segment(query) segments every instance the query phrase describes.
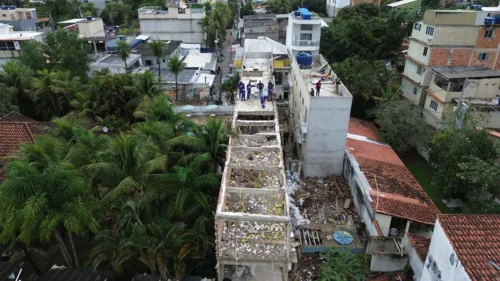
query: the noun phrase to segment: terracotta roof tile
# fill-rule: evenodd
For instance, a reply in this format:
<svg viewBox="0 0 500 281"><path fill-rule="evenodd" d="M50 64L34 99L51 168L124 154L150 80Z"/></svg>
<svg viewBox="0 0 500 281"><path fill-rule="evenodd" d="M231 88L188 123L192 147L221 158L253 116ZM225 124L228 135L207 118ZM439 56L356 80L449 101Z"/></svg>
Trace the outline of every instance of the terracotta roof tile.
<svg viewBox="0 0 500 281"><path fill-rule="evenodd" d="M348 128L349 133L364 136L370 139L376 140L378 141L382 141L382 140L378 133L376 126L371 122L370 122L355 118L350 118Z"/></svg>
<svg viewBox="0 0 500 281"><path fill-rule="evenodd" d="M438 220L462 264L472 281L496 281L500 280L500 270L497 270L491 263L500 265L500 213L493 215L439 215Z"/></svg>
<svg viewBox="0 0 500 281"><path fill-rule="evenodd" d="M425 262L426 257L429 249L430 243L431 240L421 236L413 234L407 233L409 240L422 262Z"/></svg>
<svg viewBox="0 0 500 281"><path fill-rule="evenodd" d="M406 275L404 272L395 272L391 273L388 273L381 276L373 277L370 278L370 277L365 280L368 281L410 281L410 280Z"/></svg>
<svg viewBox="0 0 500 281"><path fill-rule="evenodd" d="M17 122L38 122L25 116L20 113L16 112L12 112L0 117L0 121Z"/></svg>
<svg viewBox="0 0 500 281"><path fill-rule="evenodd" d="M436 215L440 213L434 203L425 192L395 152L390 146L384 144L372 142L370 136L378 135L374 126L364 125L362 130L357 126L353 125L359 123L355 120L350 120L354 124L349 126L348 133L353 134L361 135L369 139L368 141L348 137L346 144L347 149L356 159L362 172L363 172L370 185L371 189L370 193L373 199L372 206L378 212L427 224L434 224L436 219Z"/></svg>

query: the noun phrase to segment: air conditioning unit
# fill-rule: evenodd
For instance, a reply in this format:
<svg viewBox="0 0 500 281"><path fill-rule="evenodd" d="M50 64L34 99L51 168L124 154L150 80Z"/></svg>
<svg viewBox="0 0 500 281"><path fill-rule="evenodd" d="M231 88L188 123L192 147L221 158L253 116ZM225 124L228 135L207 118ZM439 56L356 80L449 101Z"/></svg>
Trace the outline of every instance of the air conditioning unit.
<svg viewBox="0 0 500 281"><path fill-rule="evenodd" d="M430 38L427 38L427 42L431 43L432 41L432 37L428 37Z"/></svg>

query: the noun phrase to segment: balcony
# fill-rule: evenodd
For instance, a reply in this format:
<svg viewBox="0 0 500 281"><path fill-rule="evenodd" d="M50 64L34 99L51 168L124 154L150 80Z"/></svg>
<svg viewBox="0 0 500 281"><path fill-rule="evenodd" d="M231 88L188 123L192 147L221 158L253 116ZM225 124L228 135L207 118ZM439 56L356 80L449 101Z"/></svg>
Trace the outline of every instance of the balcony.
<svg viewBox="0 0 500 281"><path fill-rule="evenodd" d="M292 44L293 46L306 47L319 47L320 43L320 40L292 40Z"/></svg>

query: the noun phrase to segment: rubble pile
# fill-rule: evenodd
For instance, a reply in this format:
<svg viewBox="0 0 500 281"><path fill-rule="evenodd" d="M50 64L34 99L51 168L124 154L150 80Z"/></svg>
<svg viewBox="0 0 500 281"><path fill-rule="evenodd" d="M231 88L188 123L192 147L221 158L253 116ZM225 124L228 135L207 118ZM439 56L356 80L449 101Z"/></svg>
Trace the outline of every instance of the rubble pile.
<svg viewBox="0 0 500 281"><path fill-rule="evenodd" d="M284 239L286 225L281 223L263 222L239 221L237 222L230 222L224 226L224 240L239 240L244 242L248 242L252 240Z"/></svg>
<svg viewBox="0 0 500 281"><path fill-rule="evenodd" d="M237 241L226 241L223 243L221 243L220 252L220 258L229 258L239 260L253 260L282 261L286 256L286 249L285 244L248 243ZM296 250L291 247L290 252L292 253Z"/></svg>
<svg viewBox="0 0 500 281"><path fill-rule="evenodd" d="M281 216L284 215L284 196L280 194L271 195L269 194L244 194L234 193L228 195L226 201L226 210L233 212L237 212L257 214L272 215L277 215Z"/></svg>
<svg viewBox="0 0 500 281"><path fill-rule="evenodd" d="M277 150L275 151L268 151L264 152L260 151L233 151L231 155L231 161L236 164L245 166L246 165L258 165L271 166L275 166L279 165L279 155Z"/></svg>
<svg viewBox="0 0 500 281"><path fill-rule="evenodd" d="M272 126L240 126L242 127L238 127L240 135L241 134L248 134L252 135L260 133L275 133L276 129Z"/></svg>
<svg viewBox="0 0 500 281"><path fill-rule="evenodd" d="M278 188L279 184L279 173L261 170L233 169L231 172L229 184L230 188L231 187L259 188L272 189Z"/></svg>
<svg viewBox="0 0 500 281"><path fill-rule="evenodd" d="M232 139L232 145L235 146L257 147L266 146L271 146L276 145L278 144L277 140L275 136L267 136L260 138L249 138L241 137L240 135L240 137Z"/></svg>
<svg viewBox="0 0 500 281"><path fill-rule="evenodd" d="M319 273L319 268L323 262L323 257L319 254L301 254L299 257L296 269L292 271L289 277L289 281L305 281L318 280L320 276Z"/></svg>

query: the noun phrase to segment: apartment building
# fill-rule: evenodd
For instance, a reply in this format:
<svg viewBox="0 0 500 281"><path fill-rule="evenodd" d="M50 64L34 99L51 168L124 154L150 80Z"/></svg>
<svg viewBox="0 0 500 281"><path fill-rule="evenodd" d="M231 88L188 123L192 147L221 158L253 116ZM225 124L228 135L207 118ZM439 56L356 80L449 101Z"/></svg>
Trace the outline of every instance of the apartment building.
<svg viewBox="0 0 500 281"><path fill-rule="evenodd" d="M279 37L279 28L278 21L275 14L257 14L255 15L247 15L243 17L243 29L242 44L244 44L244 40L249 39L256 39L262 36L277 41Z"/></svg>
<svg viewBox="0 0 500 281"><path fill-rule="evenodd" d="M464 67L446 67L432 68L432 75L430 84L426 90L427 94L423 109L424 117L428 124L436 128L440 128L444 126L454 125L461 126L463 120L472 118L480 126L486 128L500 128L500 106L498 92L500 84L500 70L492 70L484 66L468 66Z"/></svg>
<svg viewBox="0 0 500 281"><path fill-rule="evenodd" d="M37 31L37 22L38 18L37 13L35 8L18 8L15 6L6 6L4 5L0 7L0 23L7 24L13 26L14 31Z"/></svg>
<svg viewBox="0 0 500 281"><path fill-rule="evenodd" d="M349 91L338 78L322 55L313 55L312 64L308 66L304 65L299 66L296 57L292 58L291 64L292 70L291 78L293 82L291 86L292 92L289 103L290 109L290 128L293 128L299 157L302 163L303 175L307 177L323 177L334 174L338 175L342 174L346 139L352 100L352 96ZM319 94L310 95L311 90L316 91L316 83L321 80L321 88Z"/></svg>
<svg viewBox="0 0 500 281"><path fill-rule="evenodd" d="M174 3L168 2L167 9L157 6L145 7L138 9L138 15L140 26L141 34L150 36L154 40L161 40L165 41L172 40L176 40L188 43L202 43L204 39L204 30L201 21L205 16L204 8L202 4L194 4L190 3L186 5L182 2L178 3Z"/></svg>
<svg viewBox="0 0 500 281"><path fill-rule="evenodd" d="M19 57L21 50L22 46L22 42L28 40L36 40L42 42L43 40L43 32L26 31L24 32L13 31L13 27L9 25L0 23L0 66L6 62L14 59Z"/></svg>
<svg viewBox="0 0 500 281"><path fill-rule="evenodd" d="M103 19L90 17L84 18L80 18L72 19L64 21L58 23L59 26L63 26L66 29L71 31L75 30L81 35L85 37L104 37L105 35L104 24L102 20Z"/></svg>
<svg viewBox="0 0 500 281"><path fill-rule="evenodd" d="M315 55L319 54L321 31L322 26L327 25L316 13L312 12L305 8L301 8L296 11L294 11L288 15L288 23L286 41L286 45L292 55L302 52L307 52Z"/></svg>

